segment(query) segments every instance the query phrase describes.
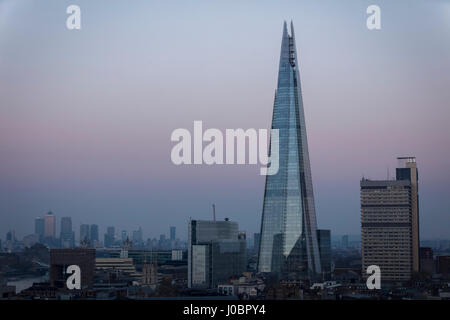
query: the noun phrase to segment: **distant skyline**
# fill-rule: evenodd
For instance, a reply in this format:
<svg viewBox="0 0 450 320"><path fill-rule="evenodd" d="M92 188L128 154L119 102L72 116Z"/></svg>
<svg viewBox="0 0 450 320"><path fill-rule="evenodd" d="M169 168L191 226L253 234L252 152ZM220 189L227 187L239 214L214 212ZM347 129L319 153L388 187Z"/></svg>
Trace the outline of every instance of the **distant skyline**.
<svg viewBox="0 0 450 320"><path fill-rule="evenodd" d="M230 218L250 235L260 230L265 177L259 175L259 165L175 166L170 159L170 133L177 128L192 128L193 120L201 120L208 128L270 128L279 59L281 30L284 19L294 22L301 77L317 218L319 229L331 229L332 234L360 234L359 182L361 178L384 179L388 171L394 176L397 156L416 156L419 175L420 221L421 238L450 237L450 147L450 89L450 0L347 1L256 1L132 1L76 0L82 11L82 30L68 31L65 25L66 9L74 1L0 0L0 238L4 238L9 229L14 229L18 238L34 232L34 218L51 210L57 216L57 235L61 217L70 216L77 237L80 224L99 224L101 236L108 226L115 226L117 231L143 229L145 239L169 233L169 226L177 226L177 237L186 238L188 219L212 219L212 203L216 204L217 219ZM381 7L382 30L369 31L366 27L366 7L376 3Z"/></svg>

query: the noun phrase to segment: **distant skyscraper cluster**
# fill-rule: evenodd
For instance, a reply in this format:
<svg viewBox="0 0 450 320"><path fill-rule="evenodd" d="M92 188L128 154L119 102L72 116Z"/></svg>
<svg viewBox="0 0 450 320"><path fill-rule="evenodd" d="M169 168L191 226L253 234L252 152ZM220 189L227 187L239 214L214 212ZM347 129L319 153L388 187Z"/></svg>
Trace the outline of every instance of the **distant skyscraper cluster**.
<svg viewBox="0 0 450 320"><path fill-rule="evenodd" d="M80 237L79 235L80 245L81 245L85 247L97 247L100 245L99 230L99 226L96 224L89 225L87 224L81 224L80 227Z"/></svg>
<svg viewBox="0 0 450 320"><path fill-rule="evenodd" d="M56 232L57 217L51 210L43 216L36 217L34 220L34 233L25 236L22 241L17 241L14 230L10 230L6 236L5 249L12 251L16 248L30 247L37 243L41 243L51 248L57 248L68 249L77 247L86 248L99 248L103 247L110 248L118 248L122 247L124 242L128 242L134 249L145 249L164 250L181 249L186 247L186 242L176 238L176 226L170 226L168 239L165 234L160 235L159 241L156 238L144 240L144 236L142 227L132 231L129 236L128 232L124 230L117 236L115 226L108 226L103 238L100 237L100 230L98 224L81 224L79 228L79 238L77 242L71 217L61 217L60 222L59 237ZM0 244L0 252L4 246Z"/></svg>
<svg viewBox="0 0 450 320"><path fill-rule="evenodd" d="M44 217L38 217L35 219L34 234L36 238L35 242L42 242L54 247L60 245L59 241L62 241L61 238L59 240L56 236L56 217L53 212L49 211ZM71 223L67 220L61 222L62 228L64 223L64 229L66 232L69 225L71 229ZM64 236L67 236L66 241L71 239L69 239L72 235L68 236L68 234L64 234Z"/></svg>

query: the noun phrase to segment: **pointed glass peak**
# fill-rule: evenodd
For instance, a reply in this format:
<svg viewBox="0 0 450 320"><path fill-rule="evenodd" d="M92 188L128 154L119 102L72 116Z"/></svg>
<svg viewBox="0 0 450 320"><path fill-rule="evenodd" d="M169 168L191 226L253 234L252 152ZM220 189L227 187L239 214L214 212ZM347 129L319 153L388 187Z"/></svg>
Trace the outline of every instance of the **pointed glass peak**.
<svg viewBox="0 0 450 320"><path fill-rule="evenodd" d="M291 38L295 38L294 33L294 29L293 22L291 19L290 26L290 35L288 31L287 23L288 22L284 21L283 26L283 38L286 37Z"/></svg>
<svg viewBox="0 0 450 320"><path fill-rule="evenodd" d="M290 23L291 34L289 35L288 29L286 20L285 22L284 20L283 29L282 46L281 50L280 61L280 67L288 63L293 67L297 66L296 65L296 49L293 22Z"/></svg>
<svg viewBox="0 0 450 320"><path fill-rule="evenodd" d="M283 27L283 38L285 37L289 37L287 26L287 22L285 21L284 20Z"/></svg>

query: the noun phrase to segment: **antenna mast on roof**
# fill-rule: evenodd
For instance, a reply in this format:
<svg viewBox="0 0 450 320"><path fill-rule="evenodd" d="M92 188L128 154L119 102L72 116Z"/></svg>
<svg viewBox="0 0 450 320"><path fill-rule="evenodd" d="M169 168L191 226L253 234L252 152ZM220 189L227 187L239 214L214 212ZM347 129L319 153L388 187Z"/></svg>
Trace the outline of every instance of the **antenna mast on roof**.
<svg viewBox="0 0 450 320"><path fill-rule="evenodd" d="M213 221L216 221L216 217L215 204L212 205L213 213Z"/></svg>

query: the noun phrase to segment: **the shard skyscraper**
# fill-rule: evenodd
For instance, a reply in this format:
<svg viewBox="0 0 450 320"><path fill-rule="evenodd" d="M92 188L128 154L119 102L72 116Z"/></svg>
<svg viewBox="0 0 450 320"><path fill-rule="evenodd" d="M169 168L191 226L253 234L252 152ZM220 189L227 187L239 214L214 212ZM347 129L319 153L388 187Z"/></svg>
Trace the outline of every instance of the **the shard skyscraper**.
<svg viewBox="0 0 450 320"><path fill-rule="evenodd" d="M272 123L272 129L279 129L279 171L274 175L267 175L266 179L261 228L261 234L258 261L258 272L271 273L281 279L290 275L303 279L312 279L321 274L321 265L320 261L314 200L303 105L293 25L291 24L291 34L290 36L285 21L283 31L277 88L275 95Z"/></svg>

